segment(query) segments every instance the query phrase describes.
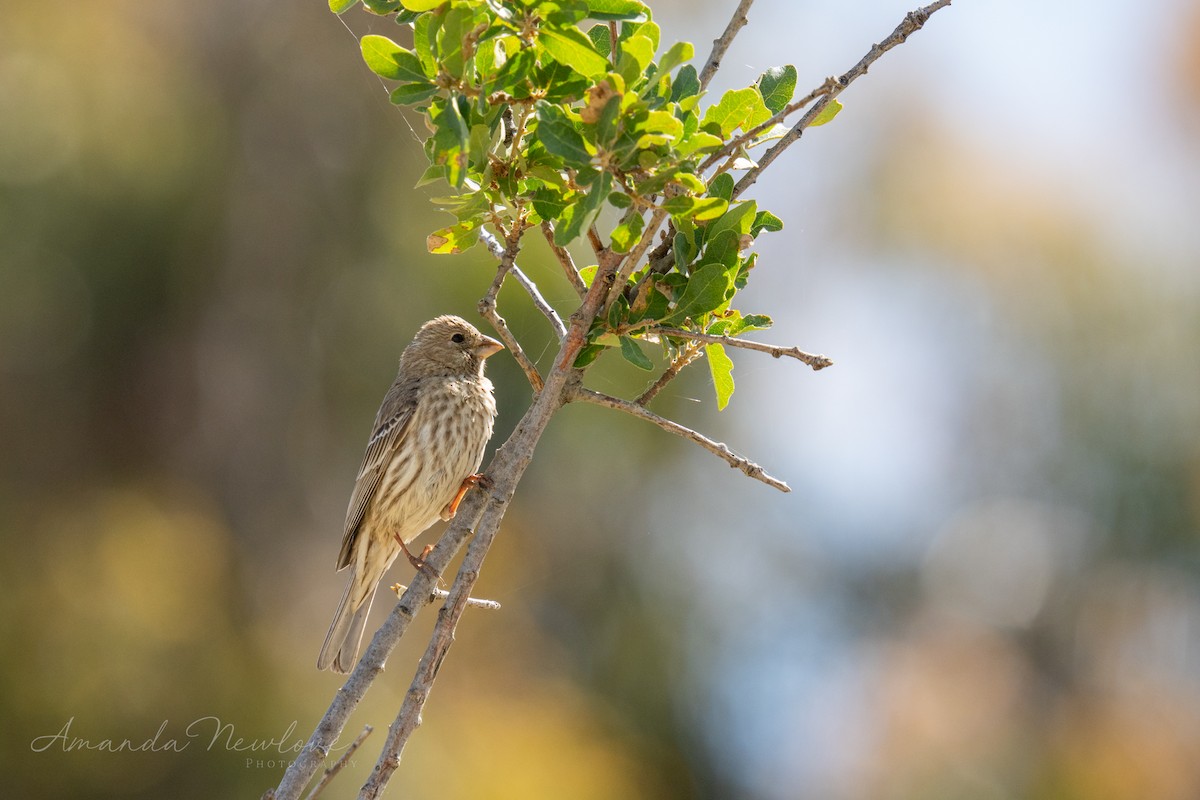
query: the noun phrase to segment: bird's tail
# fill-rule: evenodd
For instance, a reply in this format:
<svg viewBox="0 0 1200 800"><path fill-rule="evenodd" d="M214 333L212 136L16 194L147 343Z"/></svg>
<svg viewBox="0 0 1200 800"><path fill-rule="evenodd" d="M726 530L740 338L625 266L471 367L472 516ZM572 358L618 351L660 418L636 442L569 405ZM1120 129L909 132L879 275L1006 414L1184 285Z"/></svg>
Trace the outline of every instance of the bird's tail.
<svg viewBox="0 0 1200 800"><path fill-rule="evenodd" d="M368 595L355 604L351 595L356 583L353 574L343 594L332 623L322 646L317 662L317 669L322 670L332 667L334 671L345 674L352 670L356 662L367 619L372 606L375 593L375 583Z"/></svg>

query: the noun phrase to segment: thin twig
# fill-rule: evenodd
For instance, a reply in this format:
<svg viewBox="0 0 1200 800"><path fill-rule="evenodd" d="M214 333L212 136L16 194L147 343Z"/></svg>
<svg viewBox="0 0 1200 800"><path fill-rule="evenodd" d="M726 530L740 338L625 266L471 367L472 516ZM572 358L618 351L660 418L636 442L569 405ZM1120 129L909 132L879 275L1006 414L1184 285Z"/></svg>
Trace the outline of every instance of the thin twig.
<svg viewBox="0 0 1200 800"><path fill-rule="evenodd" d="M530 297L534 305L551 323L559 340L565 335L566 329L561 318L553 307L542 295L537 286L516 264L514 259L508 268L509 271ZM503 262L506 256L506 251L497 238L488 231L483 230L480 235L481 239L495 257Z"/></svg>
<svg viewBox="0 0 1200 800"><path fill-rule="evenodd" d="M609 252L603 243L594 223L587 229L587 235L589 242L598 261L602 261L608 256Z"/></svg>
<svg viewBox="0 0 1200 800"><path fill-rule="evenodd" d="M679 375L682 370L698 358L702 352L698 345L688 345L674 358L664 373L633 402L644 407L664 388Z"/></svg>
<svg viewBox="0 0 1200 800"><path fill-rule="evenodd" d="M554 227L551 221L547 220L542 222L541 229L547 243L561 265L568 280L581 299L587 294L587 286L580 274L569 251L565 248L558 245L554 242Z"/></svg>
<svg viewBox="0 0 1200 800"><path fill-rule="evenodd" d="M543 298L537 286L515 263L510 271L515 280L523 287L530 296L535 306L550 322L555 331L556 336L560 341L567 331L565 325L555 309Z"/></svg>
<svg viewBox="0 0 1200 800"><path fill-rule="evenodd" d="M670 328L651 328L652 333L710 343L717 343L733 347L768 353L775 358L786 356L797 359L810 366L815 371L834 365L833 360L823 355L810 354L795 347L784 347L721 335L715 335Z"/></svg>
<svg viewBox="0 0 1200 800"><path fill-rule="evenodd" d="M748 476L783 492L790 492L788 485L766 473L762 467L740 456L734 454L725 444L716 442L685 426L656 414L636 403L575 386L570 392L569 399L587 402L624 412L654 424L666 431L687 438L726 461L730 466L741 471Z"/></svg>
<svg viewBox="0 0 1200 800"><path fill-rule="evenodd" d="M480 608L490 610L500 610L502 605L498 602L493 600L473 598L469 598L465 601L468 607ZM449 592L436 588L431 591L430 598L430 602L437 600L443 600L449 597ZM409 587L398 583L393 585L389 588L399 596Z"/></svg>
<svg viewBox="0 0 1200 800"><path fill-rule="evenodd" d="M326 769L320 781L306 797L306 800L314 800L319 794L348 763L354 753L364 741L373 731L373 726L366 725L364 729L335 764Z"/></svg>
<svg viewBox="0 0 1200 800"><path fill-rule="evenodd" d="M748 171L735 186L732 197L738 197L755 182L760 174L789 146L800 138L803 133L832 101L857 78L867 73L869 67L887 51L904 42L913 33L921 29L933 13L951 4L951 0L938 0L929 5L907 13L904 19L887 38L872 46L864 57L846 73L835 79L824 94L793 127L788 133L765 152L755 167Z"/></svg>
<svg viewBox="0 0 1200 800"><path fill-rule="evenodd" d="M713 43L713 48L699 76L701 90L706 89L709 83L719 68L721 61L739 30L746 25L748 21L747 13L754 0L741 0L725 30Z"/></svg>
<svg viewBox="0 0 1200 800"><path fill-rule="evenodd" d="M507 246L500 248L499 243L491 234L485 231L481 233L481 238L495 255L498 251L492 248L493 243L499 249L497 273L485 296L478 301L477 310L493 327L502 341L525 374L535 394L542 390L544 382L536 366L523 350L509 328L505 319L498 313L497 296L505 278L514 268L520 241L520 226L515 224L513 231L507 237Z"/></svg>

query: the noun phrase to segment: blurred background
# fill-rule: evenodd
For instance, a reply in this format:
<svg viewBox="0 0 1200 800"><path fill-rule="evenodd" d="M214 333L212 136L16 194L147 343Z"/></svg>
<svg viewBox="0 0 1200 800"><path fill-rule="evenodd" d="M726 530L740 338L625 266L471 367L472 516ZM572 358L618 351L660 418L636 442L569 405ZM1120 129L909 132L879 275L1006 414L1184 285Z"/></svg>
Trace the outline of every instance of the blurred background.
<svg viewBox="0 0 1200 800"><path fill-rule="evenodd" d="M820 373L757 353L734 352L737 394L718 415L703 363L655 400L655 408L730 444L793 486L786 496L745 478L691 444L601 408L569 407L551 424L488 561L477 593L503 602L502 612L469 612L395 781L395 796L458 798L1073 798L1173 800L1200 796L1200 86L1200 4L1178 0L1139 4L978 0L947 8L843 95L847 107L832 125L810 131L756 186L754 196L788 226L759 240L760 262L742 309L774 316L777 327L757 338L831 355L837 366ZM293 745L304 741L341 682L313 665L345 578L333 571L345 506L372 418L403 346L422 320L447 311L470 317L494 270L485 253L435 258L424 254L424 235L446 223L414 188L421 152L410 126L360 60L355 36L395 28L356 9L339 21L321 3L97 1L66 8L7 2L0 12L0 532L7 557L0 561L0 793L7 797L255 797L277 781ZM768 67L794 62L802 91L846 70L898 23L910 3L758 0L713 89L747 85ZM423 614L350 724L347 741L368 723L378 731L323 797L355 797L407 686L434 615ZM665 40L693 40L702 59L733 2L652 0ZM494 444L503 441L531 398L517 366L503 355L489 362L502 411ZM501 308L530 353L546 362L556 344L519 292L505 289ZM572 293L532 242L521 263L564 310ZM628 396L646 377L606 355L590 384Z"/></svg>

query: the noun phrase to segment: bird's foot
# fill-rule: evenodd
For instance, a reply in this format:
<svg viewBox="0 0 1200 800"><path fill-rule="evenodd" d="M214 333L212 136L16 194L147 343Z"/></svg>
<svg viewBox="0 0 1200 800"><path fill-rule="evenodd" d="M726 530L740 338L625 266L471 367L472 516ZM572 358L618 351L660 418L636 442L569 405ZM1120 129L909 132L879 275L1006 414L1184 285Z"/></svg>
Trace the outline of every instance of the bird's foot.
<svg viewBox="0 0 1200 800"><path fill-rule="evenodd" d="M403 540L399 535L395 535L394 537L401 547L404 554L410 563L416 569L425 573L436 580L440 579L439 574L430 566L424 560L433 549L433 545L426 545L419 556L413 555Z"/></svg>
<svg viewBox="0 0 1200 800"><path fill-rule="evenodd" d="M464 479L455 496L440 513L440 518L444 521L450 521L456 514L459 506L468 491L474 486L479 485L486 489L491 488L492 480L483 473L476 473Z"/></svg>

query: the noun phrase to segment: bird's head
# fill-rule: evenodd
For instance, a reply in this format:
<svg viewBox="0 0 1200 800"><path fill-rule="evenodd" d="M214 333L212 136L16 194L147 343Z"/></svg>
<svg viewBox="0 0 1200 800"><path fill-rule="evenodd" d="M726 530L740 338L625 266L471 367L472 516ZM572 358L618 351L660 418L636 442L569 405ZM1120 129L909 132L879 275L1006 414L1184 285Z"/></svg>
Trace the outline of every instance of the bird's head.
<svg viewBox="0 0 1200 800"><path fill-rule="evenodd" d="M485 359L504 348L500 342L483 334L468 322L458 316L444 315L429 321L419 329L412 342L405 350L401 358L402 369L411 374L422 375L450 375L467 377L482 374Z"/></svg>

